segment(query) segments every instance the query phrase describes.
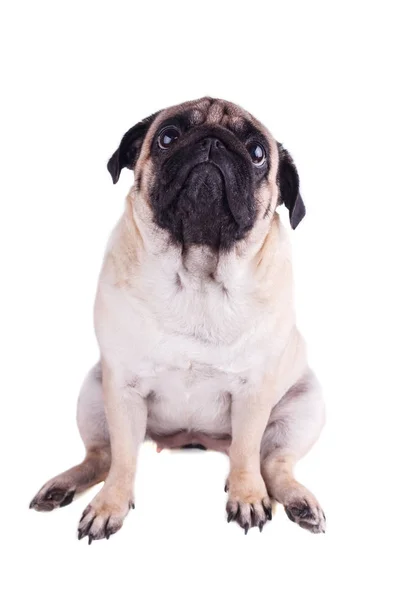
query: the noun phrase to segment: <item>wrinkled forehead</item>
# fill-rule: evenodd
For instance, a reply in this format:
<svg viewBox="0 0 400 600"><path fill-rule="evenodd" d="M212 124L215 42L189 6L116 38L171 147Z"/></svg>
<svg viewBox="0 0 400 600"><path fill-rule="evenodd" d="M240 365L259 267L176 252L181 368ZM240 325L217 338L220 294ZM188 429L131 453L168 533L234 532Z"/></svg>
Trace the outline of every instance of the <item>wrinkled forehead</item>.
<svg viewBox="0 0 400 600"><path fill-rule="evenodd" d="M215 99L206 97L198 100L191 101L162 110L158 115L149 131L149 136L152 136L162 123L172 119L176 119L181 120L186 127L192 127L200 125L221 126L241 135L258 133L266 137L271 144L275 141L269 131L256 119L249 113L237 105L221 99Z"/></svg>

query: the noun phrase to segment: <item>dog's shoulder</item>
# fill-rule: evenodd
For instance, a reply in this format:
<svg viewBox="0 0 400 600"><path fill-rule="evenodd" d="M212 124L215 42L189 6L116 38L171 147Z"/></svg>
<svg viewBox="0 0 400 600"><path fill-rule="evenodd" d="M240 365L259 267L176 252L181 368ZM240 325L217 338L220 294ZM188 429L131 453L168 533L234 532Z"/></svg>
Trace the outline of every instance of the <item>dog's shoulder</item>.
<svg viewBox="0 0 400 600"><path fill-rule="evenodd" d="M95 308L96 330L100 344L113 348L125 348L125 353L138 360L150 351L160 353L160 360L182 362L197 357L206 363L215 363L224 354L224 364L234 360L245 365L261 351L261 356L275 353L291 325L291 273L287 239L279 220L274 221L266 243L259 249L250 268L247 260L242 261L236 254L224 255L216 261L212 254L200 249L193 249L182 259L182 253L171 247L156 257L143 251L140 233L130 219L124 215L113 231L108 245L100 278Z"/></svg>

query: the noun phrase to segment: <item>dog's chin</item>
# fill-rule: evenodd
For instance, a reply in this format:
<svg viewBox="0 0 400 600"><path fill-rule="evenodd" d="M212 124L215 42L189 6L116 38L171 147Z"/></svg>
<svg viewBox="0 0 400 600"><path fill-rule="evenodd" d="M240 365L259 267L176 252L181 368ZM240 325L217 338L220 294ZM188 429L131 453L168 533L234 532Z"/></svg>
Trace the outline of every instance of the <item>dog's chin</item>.
<svg viewBox="0 0 400 600"><path fill-rule="evenodd" d="M183 185L177 190L173 200L168 206L156 212L156 220L164 229L168 229L174 241L185 246L194 245L205 245L217 250L228 250L247 233L253 224L253 220L244 215L235 214L229 201L230 187L222 168L214 163L209 161L194 165L189 172Z"/></svg>

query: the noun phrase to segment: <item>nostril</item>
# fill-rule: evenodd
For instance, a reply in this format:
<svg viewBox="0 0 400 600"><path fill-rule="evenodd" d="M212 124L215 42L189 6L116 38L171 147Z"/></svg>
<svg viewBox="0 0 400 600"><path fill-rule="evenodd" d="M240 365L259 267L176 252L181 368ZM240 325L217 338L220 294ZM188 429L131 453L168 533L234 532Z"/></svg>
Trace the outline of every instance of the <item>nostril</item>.
<svg viewBox="0 0 400 600"><path fill-rule="evenodd" d="M207 149L209 153L213 151L220 151L226 148L225 147L225 146L221 140L215 137L207 137L200 142L202 148Z"/></svg>

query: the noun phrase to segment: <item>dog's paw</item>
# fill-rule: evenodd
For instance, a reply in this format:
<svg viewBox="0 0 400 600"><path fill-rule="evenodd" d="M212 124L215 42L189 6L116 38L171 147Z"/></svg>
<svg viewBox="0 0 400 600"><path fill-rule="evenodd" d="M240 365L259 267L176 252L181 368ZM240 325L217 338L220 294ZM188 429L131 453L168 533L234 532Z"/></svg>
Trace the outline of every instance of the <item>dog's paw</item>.
<svg viewBox="0 0 400 600"><path fill-rule="evenodd" d="M84 511L78 526L78 538L79 540L87 536L89 545L94 540L98 540L104 538L109 539L110 536L115 533L122 527L124 519L128 513L130 508L135 508L133 501L128 498L124 501L117 501L118 495L113 494L111 490L105 491L101 490Z"/></svg>
<svg viewBox="0 0 400 600"><path fill-rule="evenodd" d="M261 475L243 472L231 473L226 483L225 489L230 491L226 508L228 522L235 521L243 528L246 535L251 527L258 527L261 533L264 526L272 517L272 509L270 500L263 480Z"/></svg>
<svg viewBox="0 0 400 600"><path fill-rule="evenodd" d="M318 502L312 494L306 491L306 493L296 498L294 498L284 505L285 511L290 520L296 523L301 527L313 533L325 533L326 527L326 520L325 515Z"/></svg>
<svg viewBox="0 0 400 600"><path fill-rule="evenodd" d="M56 508L66 506L72 502L76 491L71 485L61 479L57 479L51 480L42 487L30 503L29 508L39 511L51 511Z"/></svg>

